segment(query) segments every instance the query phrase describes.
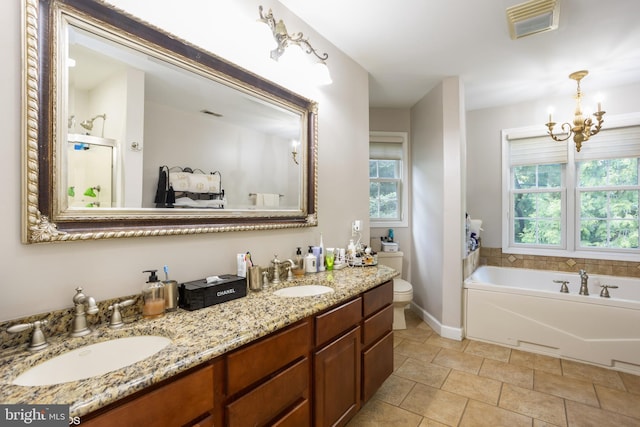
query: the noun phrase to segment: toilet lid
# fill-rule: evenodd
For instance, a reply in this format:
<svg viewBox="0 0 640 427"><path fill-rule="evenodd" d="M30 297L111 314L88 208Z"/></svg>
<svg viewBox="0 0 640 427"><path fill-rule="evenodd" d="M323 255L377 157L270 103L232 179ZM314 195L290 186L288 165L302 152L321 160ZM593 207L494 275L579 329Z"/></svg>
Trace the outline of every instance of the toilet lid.
<svg viewBox="0 0 640 427"><path fill-rule="evenodd" d="M394 280L394 284L393 288L395 293L401 293L412 292L412 285L408 282L402 279L395 278Z"/></svg>

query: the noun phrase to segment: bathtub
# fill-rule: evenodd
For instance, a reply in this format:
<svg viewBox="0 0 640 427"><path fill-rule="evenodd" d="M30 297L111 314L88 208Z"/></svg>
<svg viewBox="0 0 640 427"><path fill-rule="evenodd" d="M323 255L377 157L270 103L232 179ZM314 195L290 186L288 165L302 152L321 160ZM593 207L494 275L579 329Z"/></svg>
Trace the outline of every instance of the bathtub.
<svg viewBox="0 0 640 427"><path fill-rule="evenodd" d="M505 345L514 348L598 365L640 375L640 279L599 275L589 275L589 296L579 295L580 277L575 273L488 266L480 266L464 283L464 325L466 338ZM609 289L610 298L600 298L601 285L617 285L618 289ZM553 280L568 280L569 293L560 293L560 284Z"/></svg>

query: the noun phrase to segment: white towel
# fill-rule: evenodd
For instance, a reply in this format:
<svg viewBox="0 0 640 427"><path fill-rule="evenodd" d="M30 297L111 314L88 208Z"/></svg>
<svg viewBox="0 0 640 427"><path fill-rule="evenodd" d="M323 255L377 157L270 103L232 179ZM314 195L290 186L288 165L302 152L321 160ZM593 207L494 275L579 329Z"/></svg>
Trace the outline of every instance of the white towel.
<svg viewBox="0 0 640 427"><path fill-rule="evenodd" d="M279 207L279 194L275 193L256 193L256 207Z"/></svg>
<svg viewBox="0 0 640 427"><path fill-rule="evenodd" d="M173 187L174 191L188 191L189 185L189 175L193 175L191 173L179 172L169 172L169 181L171 186Z"/></svg>
<svg viewBox="0 0 640 427"><path fill-rule="evenodd" d="M220 175L216 174L197 174L189 174L189 187L188 191L195 193L220 193Z"/></svg>

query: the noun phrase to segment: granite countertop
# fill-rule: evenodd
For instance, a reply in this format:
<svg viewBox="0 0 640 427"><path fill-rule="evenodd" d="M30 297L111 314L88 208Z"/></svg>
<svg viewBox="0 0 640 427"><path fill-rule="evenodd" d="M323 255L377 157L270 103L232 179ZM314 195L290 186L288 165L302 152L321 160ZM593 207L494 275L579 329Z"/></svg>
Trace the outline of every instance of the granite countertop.
<svg viewBox="0 0 640 427"><path fill-rule="evenodd" d="M69 404L71 417L82 416L108 404L271 333L348 299L397 276L397 271L384 266L347 268L331 272L324 272L297 278L293 281L270 286L259 292L249 292L245 297L195 311L177 310L157 319L135 321L118 330L109 329L106 325L99 325L91 335L78 338L59 336L48 338L50 345L45 350L35 353L28 352L24 347L0 350L0 401L4 404L20 403L31 404ZM172 339L171 344L147 359L97 377L49 386L19 386L11 384L16 377L30 367L67 351L86 345L117 338L136 335L161 335ZM274 295L273 291L286 287L307 284L319 284L332 287L335 292L310 297L286 298Z"/></svg>

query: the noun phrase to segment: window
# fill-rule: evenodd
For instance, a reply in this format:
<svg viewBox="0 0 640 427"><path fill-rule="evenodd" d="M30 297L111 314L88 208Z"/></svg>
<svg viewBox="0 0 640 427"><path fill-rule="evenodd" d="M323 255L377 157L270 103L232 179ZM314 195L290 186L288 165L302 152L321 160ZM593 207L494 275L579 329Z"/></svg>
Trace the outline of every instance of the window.
<svg viewBox="0 0 640 427"><path fill-rule="evenodd" d="M633 126L613 127L602 131L584 144L580 153L576 152L573 141L559 143L531 128L503 130L503 252L513 253L584 257L588 258L635 259L640 255L640 223L638 213L640 202L640 117L634 117Z"/></svg>
<svg viewBox="0 0 640 427"><path fill-rule="evenodd" d="M369 148L369 176L370 180L369 199L369 211L371 227L407 226L406 212L408 207L407 186L407 134L395 132L371 132Z"/></svg>

